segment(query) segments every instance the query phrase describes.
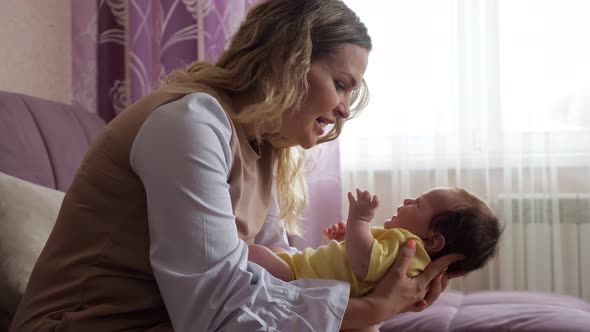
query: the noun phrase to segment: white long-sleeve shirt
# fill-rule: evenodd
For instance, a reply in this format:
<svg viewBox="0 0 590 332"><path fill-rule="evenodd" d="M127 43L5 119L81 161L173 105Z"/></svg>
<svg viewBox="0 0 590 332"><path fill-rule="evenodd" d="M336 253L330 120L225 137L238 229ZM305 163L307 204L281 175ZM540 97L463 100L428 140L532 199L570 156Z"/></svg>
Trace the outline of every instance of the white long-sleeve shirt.
<svg viewBox="0 0 590 332"><path fill-rule="evenodd" d="M238 236L227 180L232 163L230 143L233 133L229 118L215 98L205 93L194 93L155 109L144 123L133 143L130 158L133 169L143 182L147 196L151 265L175 331L338 331L348 301L349 284L337 281L313 279L301 280L287 283L275 278L259 266L247 260L248 247ZM269 246L288 246L283 227L278 234L275 225L278 218L275 199L263 228L255 242Z"/></svg>

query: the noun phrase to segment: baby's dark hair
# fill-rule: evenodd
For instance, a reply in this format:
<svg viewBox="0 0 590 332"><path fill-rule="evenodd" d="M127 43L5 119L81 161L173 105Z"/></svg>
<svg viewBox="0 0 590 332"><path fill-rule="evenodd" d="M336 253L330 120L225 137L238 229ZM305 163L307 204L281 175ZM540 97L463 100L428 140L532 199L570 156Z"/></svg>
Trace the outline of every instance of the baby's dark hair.
<svg viewBox="0 0 590 332"><path fill-rule="evenodd" d="M445 239L445 245L440 251L430 254L432 260L450 253L462 253L466 258L448 266L448 273L467 273L483 267L493 257L498 253L498 245L503 229L496 215L481 199L461 188L455 188L466 202L466 206L461 207L455 210L446 211L434 217L432 225L435 231L442 234Z"/></svg>

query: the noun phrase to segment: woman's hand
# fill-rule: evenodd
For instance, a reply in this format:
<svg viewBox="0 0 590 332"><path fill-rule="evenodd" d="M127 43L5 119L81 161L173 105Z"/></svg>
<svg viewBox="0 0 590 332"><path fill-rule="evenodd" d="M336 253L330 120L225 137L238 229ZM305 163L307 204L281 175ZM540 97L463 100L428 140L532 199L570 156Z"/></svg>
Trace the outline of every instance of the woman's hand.
<svg viewBox="0 0 590 332"><path fill-rule="evenodd" d="M462 274L448 275L445 267L456 261L463 259L463 254L451 254L443 256L430 263L426 270L415 277L407 277L407 270L415 254L415 240L408 240L400 249L398 256L385 276L378 282L370 293L362 297L350 299L342 322L341 329L354 329L363 328L381 323L399 313L410 311L421 311L434 303L447 286L450 279Z"/></svg>
<svg viewBox="0 0 590 332"><path fill-rule="evenodd" d="M430 263L426 270L416 277L408 277L406 273L411 262L415 254L415 240L409 240L402 247L394 263L386 275L376 285L372 292L367 297L373 297L379 304L377 305L384 320L390 318L399 313L409 311L421 311L434 303L446 288L450 278L456 277L460 275L449 276L446 272L446 268L453 262L463 259L463 255L459 254L451 254L441 257Z"/></svg>

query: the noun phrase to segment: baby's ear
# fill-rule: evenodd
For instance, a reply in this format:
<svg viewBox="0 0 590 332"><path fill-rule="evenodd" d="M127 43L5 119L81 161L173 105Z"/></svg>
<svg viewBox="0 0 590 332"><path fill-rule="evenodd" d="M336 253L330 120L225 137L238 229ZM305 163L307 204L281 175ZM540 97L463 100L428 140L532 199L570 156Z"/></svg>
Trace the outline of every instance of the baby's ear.
<svg viewBox="0 0 590 332"><path fill-rule="evenodd" d="M445 245L445 237L440 233L433 233L433 234L426 238L422 239L424 243L426 251L429 253L434 253L439 251L442 250Z"/></svg>

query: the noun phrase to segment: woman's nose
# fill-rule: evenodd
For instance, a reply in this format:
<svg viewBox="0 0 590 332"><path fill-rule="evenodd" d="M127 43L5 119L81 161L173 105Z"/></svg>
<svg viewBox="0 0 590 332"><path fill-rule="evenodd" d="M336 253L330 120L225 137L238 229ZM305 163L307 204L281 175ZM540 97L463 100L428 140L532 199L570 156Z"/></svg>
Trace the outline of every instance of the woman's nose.
<svg viewBox="0 0 590 332"><path fill-rule="evenodd" d="M347 119L350 115L350 110L348 105L343 103L341 103L335 108L336 115L344 119Z"/></svg>
<svg viewBox="0 0 590 332"><path fill-rule="evenodd" d="M404 199L403 204L406 205L410 204L414 201L413 200L409 198L405 198L407 199Z"/></svg>

